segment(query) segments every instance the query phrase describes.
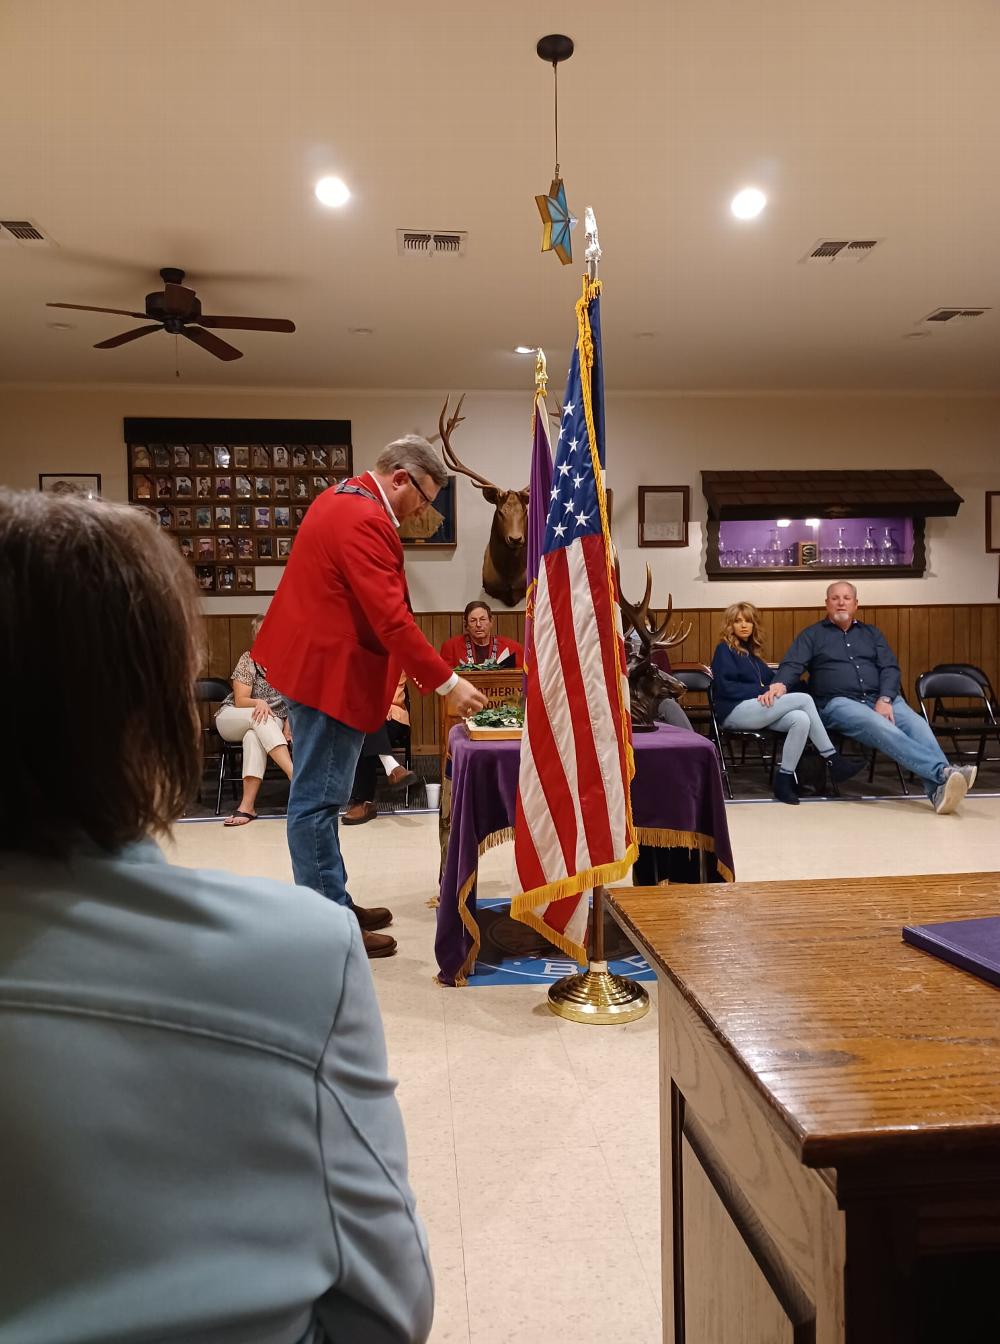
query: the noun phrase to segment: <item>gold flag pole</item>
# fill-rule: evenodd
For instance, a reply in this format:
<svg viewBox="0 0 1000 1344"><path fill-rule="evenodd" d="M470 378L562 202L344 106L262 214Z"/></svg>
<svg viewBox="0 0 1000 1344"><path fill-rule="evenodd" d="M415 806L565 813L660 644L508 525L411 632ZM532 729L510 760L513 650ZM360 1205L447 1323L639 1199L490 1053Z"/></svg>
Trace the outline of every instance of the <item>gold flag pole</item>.
<svg viewBox="0 0 1000 1344"><path fill-rule="evenodd" d="M599 885L593 889L590 954L587 972L566 976L554 984L547 993L551 1012L570 1020L599 1025L633 1022L645 1016L650 1007L649 996L641 983L610 973L605 957L604 934L604 887ZM598 279L598 266L601 256L596 219L592 208L585 209L585 228L587 243L585 256L591 283Z"/></svg>

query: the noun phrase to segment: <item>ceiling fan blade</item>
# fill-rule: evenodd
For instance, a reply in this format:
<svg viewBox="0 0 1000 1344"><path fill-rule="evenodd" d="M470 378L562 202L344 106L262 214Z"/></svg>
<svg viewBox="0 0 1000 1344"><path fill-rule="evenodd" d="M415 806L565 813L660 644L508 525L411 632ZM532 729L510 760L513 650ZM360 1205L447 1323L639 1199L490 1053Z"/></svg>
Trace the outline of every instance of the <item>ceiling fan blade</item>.
<svg viewBox="0 0 1000 1344"><path fill-rule="evenodd" d="M134 340L146 334L162 329L159 323L134 329L96 344L93 348L98 349L108 349L117 347Z"/></svg>
<svg viewBox="0 0 1000 1344"><path fill-rule="evenodd" d="M227 361L235 360L243 357L243 353L231 345L209 332L198 327L182 327L181 334L220 359Z"/></svg>
<svg viewBox="0 0 1000 1344"><path fill-rule="evenodd" d="M209 316L203 315L196 320L202 327L253 330L280 332L292 332L296 331L295 324L291 320L234 316Z"/></svg>
<svg viewBox="0 0 1000 1344"><path fill-rule="evenodd" d="M133 317L139 319L145 318L147 314L133 311L68 303L47 303L46 306L57 308L104 313Z"/></svg>
<svg viewBox="0 0 1000 1344"><path fill-rule="evenodd" d="M191 312L196 301L196 295L195 291L184 286L167 282L164 287L164 312L169 316L177 316L182 317Z"/></svg>

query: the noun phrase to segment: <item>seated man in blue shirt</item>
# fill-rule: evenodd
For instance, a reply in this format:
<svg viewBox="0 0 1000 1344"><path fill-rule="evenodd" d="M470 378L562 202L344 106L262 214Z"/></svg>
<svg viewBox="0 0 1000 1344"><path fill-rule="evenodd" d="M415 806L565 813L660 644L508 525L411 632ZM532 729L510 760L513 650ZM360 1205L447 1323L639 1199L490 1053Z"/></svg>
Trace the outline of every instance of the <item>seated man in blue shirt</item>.
<svg viewBox="0 0 1000 1344"><path fill-rule="evenodd" d="M910 709L900 692L900 671L897 661L880 630L856 620L857 591L852 583L837 581L828 586L826 597L827 618L807 628L797 636L783 659L771 688L780 696L808 670L810 689L825 726L878 749L920 778L937 813L951 813L956 809L976 777L976 766L952 767L923 718Z"/></svg>

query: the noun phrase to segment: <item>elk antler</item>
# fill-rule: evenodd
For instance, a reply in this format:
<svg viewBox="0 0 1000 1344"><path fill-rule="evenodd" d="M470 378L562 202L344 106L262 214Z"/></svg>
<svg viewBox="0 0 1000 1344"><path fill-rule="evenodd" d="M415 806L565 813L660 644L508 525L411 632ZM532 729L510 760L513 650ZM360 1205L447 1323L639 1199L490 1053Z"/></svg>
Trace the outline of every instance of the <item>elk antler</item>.
<svg viewBox="0 0 1000 1344"><path fill-rule="evenodd" d="M643 655L647 657L656 649L671 647L683 643L691 631L692 622L682 629L679 625L669 630L672 614L672 595L668 595L668 605L663 622L658 626L654 626L649 617L649 605L652 588L652 578L649 565L646 566L646 583L642 601L635 606L626 600L621 590L620 567L616 556L615 568L620 604L623 616L627 618L630 627L636 631L642 646Z"/></svg>
<svg viewBox="0 0 1000 1344"><path fill-rule="evenodd" d="M439 435L441 439L443 456L447 465L453 470L469 476L477 487L485 489L497 489L494 483L464 465L453 451L450 442L450 435L464 418L460 413L464 398L464 393L457 403L455 411L445 425L445 416L448 411L450 398L447 398L439 417Z"/></svg>

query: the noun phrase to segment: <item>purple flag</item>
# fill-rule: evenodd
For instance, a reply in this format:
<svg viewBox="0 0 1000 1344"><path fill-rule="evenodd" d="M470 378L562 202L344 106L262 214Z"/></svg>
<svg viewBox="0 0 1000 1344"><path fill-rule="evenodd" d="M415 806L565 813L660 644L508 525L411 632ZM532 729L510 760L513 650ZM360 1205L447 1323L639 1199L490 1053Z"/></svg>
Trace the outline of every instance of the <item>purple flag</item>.
<svg viewBox="0 0 1000 1344"><path fill-rule="evenodd" d="M529 489L527 532L527 585L525 615L524 667L526 675L532 661L534 640L533 631L535 597L553 481L553 468L548 425L548 415L544 392L536 391L532 419L533 441Z"/></svg>

